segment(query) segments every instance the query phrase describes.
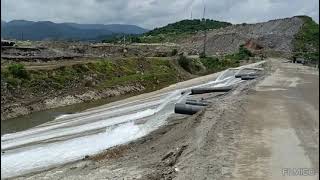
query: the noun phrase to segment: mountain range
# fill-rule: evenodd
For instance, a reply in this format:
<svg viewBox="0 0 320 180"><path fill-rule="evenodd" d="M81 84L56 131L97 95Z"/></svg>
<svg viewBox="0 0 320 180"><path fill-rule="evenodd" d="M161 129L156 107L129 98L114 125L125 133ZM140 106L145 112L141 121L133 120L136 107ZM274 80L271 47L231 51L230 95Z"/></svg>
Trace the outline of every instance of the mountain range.
<svg viewBox="0 0 320 180"><path fill-rule="evenodd" d="M29 40L69 40L92 41L99 41L115 35L116 34L141 34L147 32L148 30L135 25L119 24L110 24L106 25L102 24L88 24L66 23L56 23L48 21L40 21L38 22L22 20L15 20L8 22L1 20L1 38L6 39Z"/></svg>

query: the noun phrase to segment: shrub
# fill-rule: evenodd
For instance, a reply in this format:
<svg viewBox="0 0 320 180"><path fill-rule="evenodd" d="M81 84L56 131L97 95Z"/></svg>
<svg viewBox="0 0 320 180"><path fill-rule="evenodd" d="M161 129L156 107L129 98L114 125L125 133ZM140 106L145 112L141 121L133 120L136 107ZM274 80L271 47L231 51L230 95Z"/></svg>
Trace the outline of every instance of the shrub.
<svg viewBox="0 0 320 180"><path fill-rule="evenodd" d="M19 79L11 77L7 77L6 82L7 80L7 83L13 86L17 86L20 82Z"/></svg>
<svg viewBox="0 0 320 180"><path fill-rule="evenodd" d="M206 73L211 73L223 70L228 68L233 67L239 66L239 61L235 60L231 60L219 59L216 57L208 57L200 59L201 63L206 67L207 71Z"/></svg>
<svg viewBox="0 0 320 180"><path fill-rule="evenodd" d="M318 24L312 20L312 18L305 16L298 16L303 19L304 23L302 27L299 32L295 35L295 38L293 42L294 46L294 52L297 57L301 57L306 59L307 60L315 63L319 61L319 24Z"/></svg>
<svg viewBox="0 0 320 180"><path fill-rule="evenodd" d="M201 52L199 55L200 58L206 58L206 56L205 52Z"/></svg>
<svg viewBox="0 0 320 180"><path fill-rule="evenodd" d="M171 56L176 56L178 54L178 50L177 49L173 49L171 53Z"/></svg>
<svg viewBox="0 0 320 180"><path fill-rule="evenodd" d="M214 57L210 57L206 58L202 58L201 61L204 66L208 69L212 69L216 68L219 63L219 59Z"/></svg>
<svg viewBox="0 0 320 180"><path fill-rule="evenodd" d="M244 59L248 59L248 57L252 57L253 55L248 49L243 46L245 45L240 45L238 54L239 54L240 57Z"/></svg>
<svg viewBox="0 0 320 180"><path fill-rule="evenodd" d="M7 68L8 71L13 77L23 79L28 79L29 77L29 75L25 68L23 64L10 64Z"/></svg>
<svg viewBox="0 0 320 180"><path fill-rule="evenodd" d="M130 38L132 43L141 43L142 42L140 38L136 36L131 36Z"/></svg>
<svg viewBox="0 0 320 180"><path fill-rule="evenodd" d="M240 45L238 52L233 54L226 55L225 58L228 59L237 61L238 60L249 60L249 57L253 57L254 56L249 50L244 47L244 45Z"/></svg>
<svg viewBox="0 0 320 180"><path fill-rule="evenodd" d="M191 72L190 67L190 60L186 57L182 55L180 55L178 61L179 65L184 69L189 72Z"/></svg>

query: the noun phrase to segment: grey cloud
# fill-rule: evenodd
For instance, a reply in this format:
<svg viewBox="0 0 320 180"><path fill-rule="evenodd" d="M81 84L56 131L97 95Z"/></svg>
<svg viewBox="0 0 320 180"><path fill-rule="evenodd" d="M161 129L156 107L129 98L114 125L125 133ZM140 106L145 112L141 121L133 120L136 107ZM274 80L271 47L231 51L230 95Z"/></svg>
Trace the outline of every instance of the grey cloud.
<svg viewBox="0 0 320 180"><path fill-rule="evenodd" d="M265 21L273 19L305 14L311 16L319 23L319 4L318 0L224 0L1 0L2 9L1 14L3 20L22 19L40 21L69 22L86 23L104 23L102 24L119 23L134 24L148 28L152 28L162 26L183 19L190 18L191 10L194 18L202 18L203 6L203 1L206 1L206 17L213 19L227 21L234 23L240 23L244 22L251 23Z"/></svg>

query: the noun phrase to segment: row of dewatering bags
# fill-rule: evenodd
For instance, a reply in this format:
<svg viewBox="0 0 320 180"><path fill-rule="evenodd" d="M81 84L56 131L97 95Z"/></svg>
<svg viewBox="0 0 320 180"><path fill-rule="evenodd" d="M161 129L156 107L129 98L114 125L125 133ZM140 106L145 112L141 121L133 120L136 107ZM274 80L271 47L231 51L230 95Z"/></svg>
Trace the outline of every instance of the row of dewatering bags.
<svg viewBox="0 0 320 180"><path fill-rule="evenodd" d="M174 108L175 113L179 114L192 115L198 112L204 108L209 105L210 102L203 100L204 99L198 100L194 100L188 99L183 103L176 103L175 106L175 110ZM213 87L199 88L195 88L191 89L191 91L190 95L202 94L211 93L222 92L226 93L232 90L232 89L236 87L233 85L228 85L230 86L218 87ZM258 77L258 74L254 73L250 73L252 74L239 74L235 75L235 78L241 78L241 80L252 80Z"/></svg>

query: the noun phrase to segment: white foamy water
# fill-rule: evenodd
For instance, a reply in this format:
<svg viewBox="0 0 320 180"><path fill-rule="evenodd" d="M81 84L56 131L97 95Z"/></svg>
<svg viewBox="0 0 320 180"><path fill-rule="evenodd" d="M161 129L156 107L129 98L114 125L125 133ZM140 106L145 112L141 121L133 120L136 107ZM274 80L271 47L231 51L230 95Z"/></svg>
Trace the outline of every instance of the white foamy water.
<svg viewBox="0 0 320 180"><path fill-rule="evenodd" d="M242 82L241 79L234 78L235 73L239 70L225 70L215 81L211 81L201 85L180 89L159 95L148 99L122 104L116 106L86 111L80 113L60 116L56 120L25 131L5 135L1 137L1 141L2 151L6 151L1 156L1 178L12 177L28 173L47 169L51 167L81 159L87 155L93 155L113 146L126 143L144 136L165 124L168 117L174 113L174 107L175 103L183 101L188 95L191 89L196 87L215 86L224 86L236 84ZM143 119L145 123L136 123L137 121ZM180 92L186 92L183 96Z"/></svg>

